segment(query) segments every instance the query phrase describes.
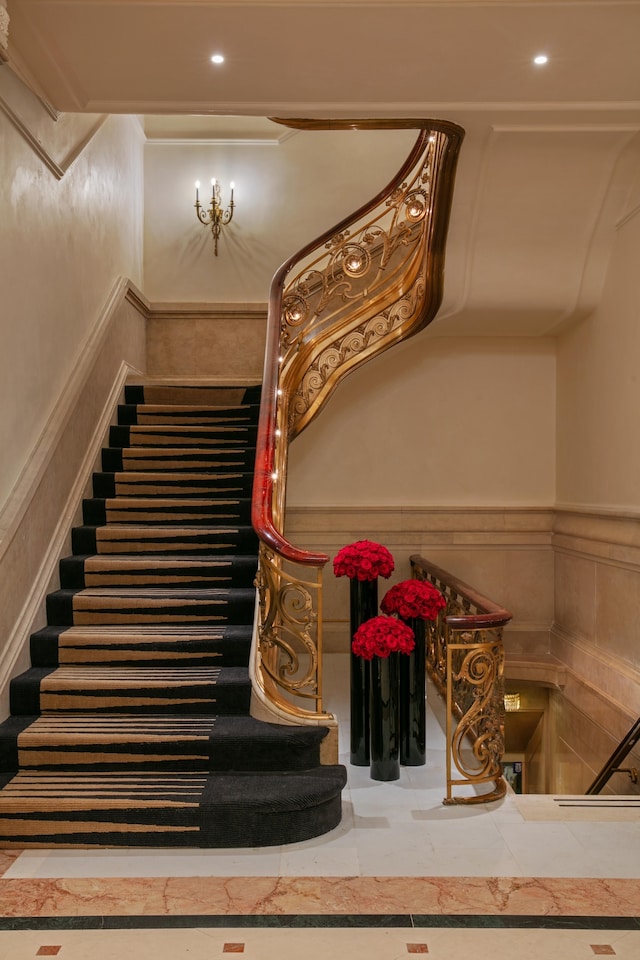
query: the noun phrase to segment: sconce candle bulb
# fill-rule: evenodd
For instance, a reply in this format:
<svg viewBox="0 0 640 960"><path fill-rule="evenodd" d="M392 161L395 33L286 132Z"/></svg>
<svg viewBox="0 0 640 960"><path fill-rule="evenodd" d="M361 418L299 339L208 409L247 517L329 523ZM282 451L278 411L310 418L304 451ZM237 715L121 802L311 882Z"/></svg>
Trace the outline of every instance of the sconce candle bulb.
<svg viewBox="0 0 640 960"><path fill-rule="evenodd" d="M229 224L232 220L234 209L234 187L232 183L229 205L227 209L223 210L220 186L215 178L211 179L212 192L210 205L207 211L199 201L199 192L200 182L196 180L196 198L195 207L198 220L205 226L210 226L214 241L214 254L218 256L218 242L222 226Z"/></svg>

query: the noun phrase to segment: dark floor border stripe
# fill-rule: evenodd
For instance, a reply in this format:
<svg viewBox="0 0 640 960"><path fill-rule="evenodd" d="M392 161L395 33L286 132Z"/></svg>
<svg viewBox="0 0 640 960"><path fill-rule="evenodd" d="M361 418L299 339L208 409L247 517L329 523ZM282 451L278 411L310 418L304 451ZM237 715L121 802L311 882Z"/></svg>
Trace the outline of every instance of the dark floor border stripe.
<svg viewBox="0 0 640 960"><path fill-rule="evenodd" d="M0 931L39 930L92 930L149 929L246 928L465 928L520 929L532 928L555 930L640 930L640 917L568 916L546 916L524 915L502 916L491 915L345 914L297 914L293 915L222 915L124 916L8 917L0 917Z"/></svg>

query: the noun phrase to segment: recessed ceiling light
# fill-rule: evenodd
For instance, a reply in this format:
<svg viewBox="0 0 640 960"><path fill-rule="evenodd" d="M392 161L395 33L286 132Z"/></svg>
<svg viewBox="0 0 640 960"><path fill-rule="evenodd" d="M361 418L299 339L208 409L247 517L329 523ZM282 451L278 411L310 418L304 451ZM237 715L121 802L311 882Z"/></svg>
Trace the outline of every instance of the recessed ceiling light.
<svg viewBox="0 0 640 960"><path fill-rule="evenodd" d="M222 64L224 61L224 56L220 54L215 54L211 56L211 61L215 64Z"/></svg>
<svg viewBox="0 0 640 960"><path fill-rule="evenodd" d="M548 56L544 54L540 54L535 56L533 60L534 64L539 65L545 65L548 61Z"/></svg>

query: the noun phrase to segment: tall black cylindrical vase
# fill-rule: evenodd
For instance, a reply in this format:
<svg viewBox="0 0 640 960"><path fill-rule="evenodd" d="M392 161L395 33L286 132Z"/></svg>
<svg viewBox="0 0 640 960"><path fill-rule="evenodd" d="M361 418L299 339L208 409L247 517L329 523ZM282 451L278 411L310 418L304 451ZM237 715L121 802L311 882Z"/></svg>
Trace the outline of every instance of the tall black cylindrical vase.
<svg viewBox="0 0 640 960"><path fill-rule="evenodd" d="M350 760L353 765L368 766L370 762L370 725L369 721L370 677L369 662L351 652L350 679ZM364 581L350 579L350 611L351 639L361 624L377 615L378 601L378 579Z"/></svg>
<svg viewBox="0 0 640 960"><path fill-rule="evenodd" d="M415 646L410 655L400 655L400 764L412 766L424 765L426 761L426 671L425 619L418 617L406 622L414 630Z"/></svg>
<svg viewBox="0 0 640 960"><path fill-rule="evenodd" d="M372 779L383 781L390 781L398 779L400 774L399 753L400 729L399 702L399 656L405 656L395 652L386 657L373 657L371 661L371 696L370 719L371 734L370 739L371 749L370 774Z"/></svg>

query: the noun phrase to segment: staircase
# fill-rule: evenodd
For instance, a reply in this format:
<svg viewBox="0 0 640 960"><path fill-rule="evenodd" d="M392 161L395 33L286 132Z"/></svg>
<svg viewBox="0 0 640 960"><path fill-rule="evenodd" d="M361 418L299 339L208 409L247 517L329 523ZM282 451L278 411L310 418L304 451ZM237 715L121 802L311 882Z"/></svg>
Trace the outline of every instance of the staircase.
<svg viewBox="0 0 640 960"><path fill-rule="evenodd" d="M31 668L11 683L11 717L0 726L0 846L250 847L289 843L319 836L339 824L345 768L320 764L320 747L327 728L268 724L251 717L248 663L254 614L258 542L250 524L250 503L260 387L129 386L102 456L102 472L94 474L94 497L83 502L84 524L72 531L73 555L60 561L61 588L47 597L47 626L31 636Z"/></svg>

